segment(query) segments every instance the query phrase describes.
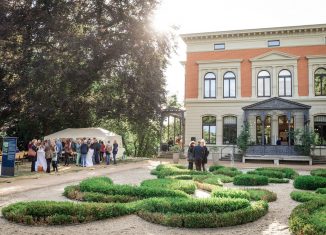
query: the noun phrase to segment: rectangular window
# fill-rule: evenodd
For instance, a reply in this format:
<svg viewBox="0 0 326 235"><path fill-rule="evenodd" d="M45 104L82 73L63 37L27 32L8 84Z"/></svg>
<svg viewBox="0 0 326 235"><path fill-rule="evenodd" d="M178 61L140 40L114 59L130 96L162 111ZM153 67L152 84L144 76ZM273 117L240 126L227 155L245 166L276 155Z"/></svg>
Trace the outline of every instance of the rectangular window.
<svg viewBox="0 0 326 235"><path fill-rule="evenodd" d="M266 96L270 96L270 79L265 79L264 81L265 95Z"/></svg>
<svg viewBox="0 0 326 235"><path fill-rule="evenodd" d="M292 94L291 95L292 91L291 82L291 78L287 77L285 83L286 81L286 91L285 89L286 96L291 96Z"/></svg>
<svg viewBox="0 0 326 235"><path fill-rule="evenodd" d="M280 78L279 79L279 95L281 96L285 96L284 91L285 90L284 87L284 78L282 77Z"/></svg>
<svg viewBox="0 0 326 235"><path fill-rule="evenodd" d="M229 97L230 96L229 91L229 80L224 80L224 97Z"/></svg>
<svg viewBox="0 0 326 235"><path fill-rule="evenodd" d="M205 82L204 88L205 86L205 91L204 91L205 93L204 97L207 97L205 98L210 97L210 88L209 84L210 86L210 82L211 81L207 80Z"/></svg>
<svg viewBox="0 0 326 235"><path fill-rule="evenodd" d="M268 40L268 47L276 47L280 46L280 40Z"/></svg>
<svg viewBox="0 0 326 235"><path fill-rule="evenodd" d="M264 96L264 80L262 79L258 79L258 95L259 97Z"/></svg>
<svg viewBox="0 0 326 235"><path fill-rule="evenodd" d="M215 98L216 96L216 84L215 80L211 80L210 82L211 82L210 86L211 84L211 92L210 97Z"/></svg>
<svg viewBox="0 0 326 235"><path fill-rule="evenodd" d="M216 43L218 44L214 44L214 50L225 50L225 43Z"/></svg>
<svg viewBox="0 0 326 235"><path fill-rule="evenodd" d="M236 95L236 89L235 91L236 88L235 79L231 79L233 80L230 80L230 97L235 97Z"/></svg>

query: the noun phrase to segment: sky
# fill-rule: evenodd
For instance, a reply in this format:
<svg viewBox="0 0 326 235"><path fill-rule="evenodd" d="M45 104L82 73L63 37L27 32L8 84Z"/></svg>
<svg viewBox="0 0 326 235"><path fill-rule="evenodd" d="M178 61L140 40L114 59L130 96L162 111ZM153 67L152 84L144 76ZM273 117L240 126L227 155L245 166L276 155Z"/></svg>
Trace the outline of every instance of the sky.
<svg viewBox="0 0 326 235"><path fill-rule="evenodd" d="M221 31L226 30L233 30L288 26L318 24L326 24L326 0L251 0L161 0L161 3L154 15L153 22L154 29L163 32L173 26L178 26L177 34ZM184 68L180 62L186 60L186 46L178 36L178 44L177 53L172 56L169 66L166 71L167 87L168 95L177 95L179 101L183 103L184 95Z"/></svg>

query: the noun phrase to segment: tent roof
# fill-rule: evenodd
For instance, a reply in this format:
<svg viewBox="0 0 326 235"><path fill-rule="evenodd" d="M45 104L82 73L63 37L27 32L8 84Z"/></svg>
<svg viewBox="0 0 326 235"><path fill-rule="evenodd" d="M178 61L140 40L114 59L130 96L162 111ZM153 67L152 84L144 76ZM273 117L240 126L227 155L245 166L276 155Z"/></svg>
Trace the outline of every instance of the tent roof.
<svg viewBox="0 0 326 235"><path fill-rule="evenodd" d="M105 138L115 136L120 136L103 128L68 128L63 130L62 130L44 137L44 139L66 138L83 138L81 137L91 138L95 137L96 138Z"/></svg>

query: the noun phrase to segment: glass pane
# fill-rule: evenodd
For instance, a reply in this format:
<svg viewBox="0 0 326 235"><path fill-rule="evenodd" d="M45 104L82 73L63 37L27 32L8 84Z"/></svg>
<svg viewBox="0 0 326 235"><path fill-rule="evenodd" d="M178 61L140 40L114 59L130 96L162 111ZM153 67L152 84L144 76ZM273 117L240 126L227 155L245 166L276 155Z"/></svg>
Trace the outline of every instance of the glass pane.
<svg viewBox="0 0 326 235"><path fill-rule="evenodd" d="M229 91L229 80L228 79L224 79L224 97L229 97L230 96Z"/></svg>
<svg viewBox="0 0 326 235"><path fill-rule="evenodd" d="M209 88L209 80L205 80L204 87L204 97L210 97Z"/></svg>
<svg viewBox="0 0 326 235"><path fill-rule="evenodd" d="M215 79L216 78L214 73L210 73L212 72L208 73L205 75L205 79Z"/></svg>
<svg viewBox="0 0 326 235"><path fill-rule="evenodd" d="M292 87L291 81L291 77L287 77L286 80L286 85L285 83L286 88L286 92L285 90L286 93L286 96L291 96L292 91L291 87Z"/></svg>
<svg viewBox="0 0 326 235"><path fill-rule="evenodd" d="M258 88L257 86L258 92L258 96L263 96L263 80L264 79L260 78L258 80Z"/></svg>
<svg viewBox="0 0 326 235"><path fill-rule="evenodd" d="M326 75L326 69L324 68L320 68L315 71L315 75L322 75L322 74Z"/></svg>
<svg viewBox="0 0 326 235"><path fill-rule="evenodd" d="M236 90L235 79L231 79L230 82L230 97L235 97L236 95Z"/></svg>
<svg viewBox="0 0 326 235"><path fill-rule="evenodd" d="M281 70L279 73L280 78L282 75L283 77L286 76L291 76L291 73L287 70Z"/></svg>
<svg viewBox="0 0 326 235"><path fill-rule="evenodd" d="M270 79L269 78L265 78L265 85L264 83L265 87L265 96L270 96Z"/></svg>
<svg viewBox="0 0 326 235"><path fill-rule="evenodd" d="M269 40L268 43L268 47L271 47L280 46L280 40Z"/></svg>
<svg viewBox="0 0 326 235"><path fill-rule="evenodd" d="M326 95L326 77L325 75L322 79L322 88L320 89L322 89L321 93L323 93L320 95Z"/></svg>
<svg viewBox="0 0 326 235"><path fill-rule="evenodd" d="M217 43L219 44L214 44L214 50L221 50L225 49L225 43Z"/></svg>
<svg viewBox="0 0 326 235"><path fill-rule="evenodd" d="M258 77L270 77L270 74L266 71L261 71L258 73Z"/></svg>
<svg viewBox="0 0 326 235"><path fill-rule="evenodd" d="M211 96L209 97L216 97L216 81L215 80L211 80L210 82L211 88L211 95L210 93Z"/></svg>
<svg viewBox="0 0 326 235"><path fill-rule="evenodd" d="M225 72L224 78L235 78L235 74L232 72L227 72L226 74Z"/></svg>
<svg viewBox="0 0 326 235"><path fill-rule="evenodd" d="M224 117L223 120L224 125L236 124L237 122L237 118L232 116L226 116L228 117Z"/></svg>
<svg viewBox="0 0 326 235"><path fill-rule="evenodd" d="M285 95L284 92L284 79L285 78L281 77L279 79L279 96L284 96Z"/></svg>
<svg viewBox="0 0 326 235"><path fill-rule="evenodd" d="M315 87L315 95L321 95L321 81L320 77L315 75L315 85L314 83Z"/></svg>
<svg viewBox="0 0 326 235"><path fill-rule="evenodd" d="M216 126L210 126L210 144L215 144L216 142Z"/></svg>
<svg viewBox="0 0 326 235"><path fill-rule="evenodd" d="M209 126L203 126L203 134L202 138L206 140L208 143L209 139Z"/></svg>
<svg viewBox="0 0 326 235"><path fill-rule="evenodd" d="M202 119L203 126L208 125L212 125L216 126L216 117L212 116L204 116Z"/></svg>

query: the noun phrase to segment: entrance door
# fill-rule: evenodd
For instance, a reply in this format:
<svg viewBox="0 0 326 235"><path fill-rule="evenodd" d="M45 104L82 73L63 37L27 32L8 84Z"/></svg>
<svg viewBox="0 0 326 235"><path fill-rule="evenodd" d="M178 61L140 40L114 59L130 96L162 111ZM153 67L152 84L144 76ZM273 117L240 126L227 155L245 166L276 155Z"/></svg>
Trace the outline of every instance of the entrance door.
<svg viewBox="0 0 326 235"><path fill-rule="evenodd" d="M263 128L262 121L260 116L257 116L256 119L256 144L261 145L270 145L271 143L271 118L270 116L266 116L264 126L264 143L262 144L263 139L262 141Z"/></svg>
<svg viewBox="0 0 326 235"><path fill-rule="evenodd" d="M288 145L289 137L289 127L288 120L286 115L281 115L283 116L279 116L278 121L278 135L281 140L281 144L284 145ZM290 145L293 145L294 141L293 130L294 132L294 117L291 117L290 129L291 137L291 141Z"/></svg>

